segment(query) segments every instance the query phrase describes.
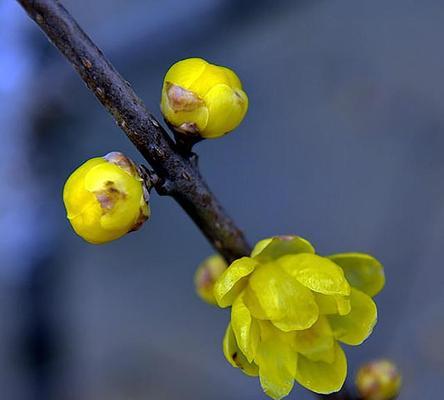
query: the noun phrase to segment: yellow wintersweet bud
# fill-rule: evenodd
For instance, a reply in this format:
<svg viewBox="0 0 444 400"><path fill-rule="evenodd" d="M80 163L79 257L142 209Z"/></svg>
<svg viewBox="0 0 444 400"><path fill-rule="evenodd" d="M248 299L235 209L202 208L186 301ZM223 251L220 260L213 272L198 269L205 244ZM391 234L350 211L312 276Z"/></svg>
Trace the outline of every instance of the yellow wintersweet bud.
<svg viewBox="0 0 444 400"><path fill-rule="evenodd" d="M191 58L177 62L168 70L163 83L161 102L161 110L166 120L177 131L190 136L200 136L204 138L214 138L219 137L233 130L241 123L248 109L248 97L242 89L242 85L236 74L228 68L211 64L201 58Z"/></svg>
<svg viewBox="0 0 444 400"><path fill-rule="evenodd" d="M213 293L214 285L216 281L225 270L228 266L224 258L217 254L209 257L204 260L199 266L196 271L194 278L194 282L197 293L201 299L208 303L213 305L217 304Z"/></svg>
<svg viewBox="0 0 444 400"><path fill-rule="evenodd" d="M356 376L355 384L360 394L364 400L390 400L395 398L399 393L401 385L401 376L396 366L390 360L378 360L369 363L360 368Z"/></svg>
<svg viewBox="0 0 444 400"><path fill-rule="evenodd" d="M374 257L359 253L347 253L323 257L316 255L311 243L297 236L285 236L261 240L255 247L250 257L244 257L234 261L215 283L214 294L220 308L231 306L231 321L227 329L223 343L224 354L230 364L251 376L259 376L262 387L267 394L274 399L280 399L289 394L296 380L301 385L317 393L326 394L337 391L342 387L347 373L347 361L339 342L351 345L359 345L370 335L377 320L377 309L372 297L383 288L385 280L382 266Z"/></svg>
<svg viewBox="0 0 444 400"><path fill-rule="evenodd" d="M150 210L147 202L148 196L144 191L141 179L133 162L121 153L117 152L112 152L103 157L94 158L87 161L71 174L64 187L63 198L69 221L77 234L90 243L97 244L105 243L119 238L127 233L138 229L150 215Z"/></svg>

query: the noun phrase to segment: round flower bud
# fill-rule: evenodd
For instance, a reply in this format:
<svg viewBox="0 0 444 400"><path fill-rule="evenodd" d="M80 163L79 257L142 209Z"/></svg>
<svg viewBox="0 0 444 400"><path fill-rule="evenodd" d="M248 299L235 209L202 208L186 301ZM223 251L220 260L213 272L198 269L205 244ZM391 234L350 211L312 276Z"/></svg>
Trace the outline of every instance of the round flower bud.
<svg viewBox="0 0 444 400"><path fill-rule="evenodd" d="M359 394L366 400L390 400L395 398L399 392L401 384L401 376L396 366L390 360L378 360L369 363L360 368L356 376L356 384Z"/></svg>
<svg viewBox="0 0 444 400"><path fill-rule="evenodd" d="M212 255L206 259L200 264L195 273L194 280L196 291L200 298L206 302L210 304L217 304L216 300L214 296L213 291L214 285L216 281L222 274L228 266L225 260L219 255Z"/></svg>
<svg viewBox="0 0 444 400"><path fill-rule="evenodd" d="M105 243L117 239L131 231L137 230L150 215L150 209L148 203L148 195L145 191L141 179L133 162L121 153L117 152L112 152L103 157L92 158L75 170L68 179L64 187L63 198L67 213L67 217L76 233L88 242L95 244Z"/></svg>
<svg viewBox="0 0 444 400"><path fill-rule="evenodd" d="M191 58L177 62L171 67L164 78L161 101L161 110L167 122L177 131L183 134L196 137L211 138L219 137L233 130L241 123L248 109L248 97L242 89L242 85L236 74L228 68L211 64L200 58Z"/></svg>

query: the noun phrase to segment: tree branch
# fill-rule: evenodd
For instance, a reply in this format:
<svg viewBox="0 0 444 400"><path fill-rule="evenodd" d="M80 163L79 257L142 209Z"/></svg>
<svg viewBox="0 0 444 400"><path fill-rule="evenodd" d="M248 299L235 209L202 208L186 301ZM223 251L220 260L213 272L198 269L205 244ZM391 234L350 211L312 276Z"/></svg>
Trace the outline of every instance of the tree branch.
<svg viewBox="0 0 444 400"><path fill-rule="evenodd" d="M53 43L74 67L88 87L107 110L111 113L118 125L125 133L152 167L159 179L155 184L156 190L162 195L172 196L182 207L201 230L215 249L223 255L228 262L249 254L251 250L242 233L231 218L229 218L201 176L193 154L184 152L171 138L155 118L146 108L142 101L98 48L85 33L65 8L56 0L17 0ZM332 399L350 400L354 399L345 390L337 394L319 397L323 399Z"/></svg>
<svg viewBox="0 0 444 400"><path fill-rule="evenodd" d="M62 5L57 0L17 0L29 15L47 35L49 39L72 64L88 87L102 104L112 115L118 124L152 167L160 179L156 188L160 194L172 196L188 214L215 248L230 262L235 259L249 254L250 248L242 233L231 218L227 215L200 175L199 171L192 159L181 151L155 118L146 108L129 84L115 69Z"/></svg>

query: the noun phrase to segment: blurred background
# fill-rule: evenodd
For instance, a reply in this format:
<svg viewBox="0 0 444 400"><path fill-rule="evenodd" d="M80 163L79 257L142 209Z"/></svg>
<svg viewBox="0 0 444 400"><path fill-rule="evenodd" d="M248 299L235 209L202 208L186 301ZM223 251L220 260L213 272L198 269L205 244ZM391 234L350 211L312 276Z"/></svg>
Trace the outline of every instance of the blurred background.
<svg viewBox="0 0 444 400"><path fill-rule="evenodd" d="M293 233L309 238L321 254L344 251L364 251L376 255L386 267L387 286L377 299L380 316L374 335L361 347L348 349L351 379L359 363L383 356L395 359L404 374L403 400L441 398L444 375L444 269L442 256L444 244L444 54L441 47L444 30L444 3L440 0L372 0L249 1L245 0L64 0L65 5L158 117L161 82L169 66L179 59L196 56L234 68L241 78L251 101L247 118L236 132L222 139L198 144L202 171L217 196L253 242L269 235ZM0 0L0 317L0 399L19 400L252 399L265 399L257 379L249 379L226 363L220 346L229 315L201 302L194 293L192 277L197 264L213 251L183 211L171 199L152 196L153 218L142 230L103 246L91 246L74 235L66 218L61 196L63 184L69 173L85 160L118 149L140 161L140 156L70 67L13 0ZM298 388L288 398L309 399L313 395Z"/></svg>

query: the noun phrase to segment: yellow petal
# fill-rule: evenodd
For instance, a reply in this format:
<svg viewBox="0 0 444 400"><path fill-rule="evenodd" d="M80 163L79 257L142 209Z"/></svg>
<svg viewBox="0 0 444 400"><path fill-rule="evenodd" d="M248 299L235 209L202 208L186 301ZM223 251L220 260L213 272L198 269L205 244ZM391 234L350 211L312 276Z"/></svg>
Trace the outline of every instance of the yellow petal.
<svg viewBox="0 0 444 400"><path fill-rule="evenodd" d="M289 235L287 236L279 236L262 240L257 243L252 252L251 256L256 258L262 262L268 262L289 254L309 253L314 254L314 248L308 241L303 238L298 236Z"/></svg>
<svg viewBox="0 0 444 400"><path fill-rule="evenodd" d="M318 318L319 311L312 292L286 273L273 263L269 263L258 268L251 276L249 282L249 286L254 293L260 305L266 316L275 326L284 331L307 329L315 323ZM251 310L254 314L253 307Z"/></svg>
<svg viewBox="0 0 444 400"><path fill-rule="evenodd" d="M350 284L352 286L372 297L379 293L385 285L385 277L383 267L379 261L370 255L362 253L343 253L329 256L329 258L341 267L344 271L346 278Z"/></svg>
<svg viewBox="0 0 444 400"><path fill-rule="evenodd" d="M99 244L114 240L123 235L118 231L107 231L101 226L102 210L95 197L93 200L84 207L81 213L71 219L70 222L75 232L85 240L93 244Z"/></svg>
<svg viewBox="0 0 444 400"><path fill-rule="evenodd" d="M254 362L252 363L249 362L241 351L238 346L232 329L229 323L223 341L223 352L227 360L233 367L241 369L244 373L250 376L258 376L258 367Z"/></svg>
<svg viewBox="0 0 444 400"><path fill-rule="evenodd" d="M320 294L321 293L314 293L316 302L317 302L319 309L320 315L336 314L337 312L337 305L335 300L333 296Z"/></svg>
<svg viewBox="0 0 444 400"><path fill-rule="evenodd" d="M140 200L143 195L142 183L118 166L107 162L96 166L89 171L85 177L85 188L99 197L99 193L105 193L109 200L113 194L115 199L110 206L109 212L105 212L101 219L101 224L104 229L109 230L120 230L128 232L134 224L140 214Z"/></svg>
<svg viewBox="0 0 444 400"><path fill-rule="evenodd" d="M320 316L318 320L311 328L300 331L295 331L294 347L296 351L313 361L321 361L329 363L333 362L335 358L335 342L331 328L325 316Z"/></svg>
<svg viewBox="0 0 444 400"><path fill-rule="evenodd" d="M231 325L239 347L249 362L252 362L255 356L260 339L260 330L258 322L252 317L244 301L244 295L242 294L237 297L232 306L231 315Z"/></svg>
<svg viewBox="0 0 444 400"><path fill-rule="evenodd" d="M205 129L207 125L209 116L208 108L207 107L201 98L195 95L194 107L190 106L186 109L177 108L177 103L183 102L179 95L176 102L172 102L173 98L168 93L172 94L168 90L168 82L163 86L161 101L161 109L162 113L168 121L169 123L178 128L183 129L184 126L189 125L186 129L187 131L191 131L195 130L195 134ZM187 95L183 95L184 99L194 95L192 92ZM180 90L180 86L179 88L176 90Z"/></svg>
<svg viewBox="0 0 444 400"><path fill-rule="evenodd" d="M350 313L351 309L351 304L350 300L348 296L346 297L344 296L334 295L337 306L339 315L346 315Z"/></svg>
<svg viewBox="0 0 444 400"><path fill-rule="evenodd" d="M335 358L332 363L328 363L320 361L313 361L299 354L295 377L299 384L300 384L308 389L321 394L327 394L339 391L342 387L347 375L347 361L344 353L340 346L336 342L335 347Z"/></svg>
<svg viewBox="0 0 444 400"><path fill-rule="evenodd" d="M271 334L261 341L256 354L255 361L259 368L259 374L261 385L266 394L276 400L281 399L289 394L293 387L294 383L294 377L296 372L297 358L297 354L292 348L290 343L282 338L282 334L277 333L276 335Z"/></svg>
<svg viewBox="0 0 444 400"><path fill-rule="evenodd" d="M289 255L282 257L278 260L279 265L289 274L295 278L305 286L316 292L328 295L337 295L348 296L350 293L350 286L347 281L341 268L327 258L312 254L298 254L294 255Z"/></svg>
<svg viewBox="0 0 444 400"><path fill-rule="evenodd" d="M356 289L352 288L350 297L351 309L349 314L342 316L334 315L328 316L329 321L335 336L340 341L349 345L359 345L370 335L377 321L377 309L375 304L371 297L364 293Z"/></svg>
<svg viewBox="0 0 444 400"><path fill-rule="evenodd" d="M255 257L263 251L271 242L274 238L272 237L270 238L263 239L256 243L251 253L251 257Z"/></svg>
<svg viewBox="0 0 444 400"><path fill-rule="evenodd" d="M197 79L190 85L189 89L199 95L200 97L204 98L209 92L213 87L219 84L224 84L230 87L230 82L232 78L228 76L225 69L215 64L207 63L204 69L198 79Z"/></svg>
<svg viewBox="0 0 444 400"><path fill-rule="evenodd" d="M350 312L351 308L350 301L348 296L332 295L326 295L319 293L315 293L315 298L320 310L320 314L325 315L333 314L346 315Z"/></svg>
<svg viewBox="0 0 444 400"><path fill-rule="evenodd" d="M165 77L165 82L171 82L184 88L185 89L189 89L192 84L199 78L204 71L208 63L204 60L200 58L189 58L178 62L171 66L167 73Z"/></svg>
<svg viewBox="0 0 444 400"><path fill-rule="evenodd" d="M214 295L219 306L223 308L230 306L245 286L247 281L246 277L253 272L258 264L258 262L248 257L244 257L233 262L224 272L216 282L214 288Z"/></svg>
<svg viewBox="0 0 444 400"><path fill-rule="evenodd" d="M250 311L251 315L255 318L261 320L268 320L267 315L266 313L259 302L259 301L255 293L250 286L251 285L247 285L243 291L245 303Z"/></svg>
<svg viewBox="0 0 444 400"><path fill-rule="evenodd" d="M248 109L248 98L242 90L238 89L233 89L226 84L217 84L210 89L203 99L208 108L208 120L206 126L201 132L202 136L207 138L218 137L235 129L243 119Z"/></svg>
<svg viewBox="0 0 444 400"><path fill-rule="evenodd" d="M63 199L67 209L68 218L70 219L75 217L81 213L86 205L92 202L96 203L97 202L93 194L86 190L84 186L84 182L85 176L91 169L100 164L103 164L107 162L103 157L96 157L87 161L73 172L65 183L63 194Z"/></svg>
<svg viewBox="0 0 444 400"><path fill-rule="evenodd" d="M230 87L238 89L242 89L242 84L239 78L234 71L229 68L223 66L219 66L219 69L223 71L225 73L227 80L228 78L229 85Z"/></svg>

